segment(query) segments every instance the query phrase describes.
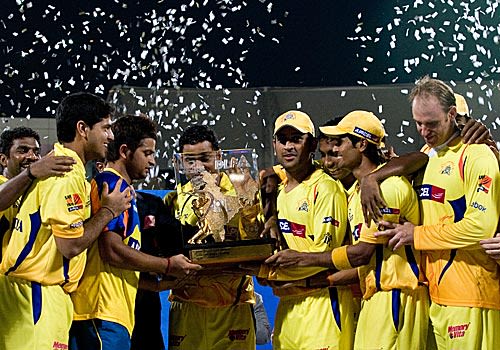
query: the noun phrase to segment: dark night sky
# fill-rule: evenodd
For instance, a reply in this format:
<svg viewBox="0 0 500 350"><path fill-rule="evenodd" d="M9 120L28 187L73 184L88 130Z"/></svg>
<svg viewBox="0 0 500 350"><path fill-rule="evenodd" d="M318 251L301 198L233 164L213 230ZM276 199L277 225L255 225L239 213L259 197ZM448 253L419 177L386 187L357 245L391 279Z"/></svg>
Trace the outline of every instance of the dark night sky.
<svg viewBox="0 0 500 350"><path fill-rule="evenodd" d="M214 88L217 84L227 88L273 86L340 86L371 85L412 82L423 74L435 72L444 80L474 80L479 84L492 79L499 80L500 71L498 38L500 34L500 9L484 1L476 1L467 5L423 4L415 8L412 1L298 1L294 0L278 1L152 1L35 1L2 1L0 20L0 116L46 115L51 113L59 100L69 92L87 90L105 96L110 87L117 84L165 87L183 87ZM417 57L417 63L409 61Z"/></svg>

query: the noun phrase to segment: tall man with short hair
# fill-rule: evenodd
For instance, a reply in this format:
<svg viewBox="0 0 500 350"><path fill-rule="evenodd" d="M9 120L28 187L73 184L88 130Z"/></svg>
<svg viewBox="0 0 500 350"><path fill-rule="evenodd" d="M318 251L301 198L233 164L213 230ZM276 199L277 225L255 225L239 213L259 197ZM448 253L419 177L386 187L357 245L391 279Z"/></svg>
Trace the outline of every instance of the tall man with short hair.
<svg viewBox="0 0 500 350"><path fill-rule="evenodd" d="M100 98L87 92L67 96L56 109L56 124L59 143L54 145L54 155L72 156L76 162L72 170L63 176L35 180L22 199L18 213L14 221L12 235L0 265L0 289L4 297L0 299L0 322L4 325L0 331L0 349L45 349L67 347L73 308L69 295L76 287L84 269L86 256L85 250L97 237L107 222L130 206L127 192L114 191L109 196L107 188L102 198L103 209L90 219L90 185L85 179L85 162L100 157L104 157L107 145L113 136L110 130L112 107Z"/></svg>
<svg viewBox="0 0 500 350"><path fill-rule="evenodd" d="M410 222L400 225L383 224L393 228L377 234L391 237L389 244L396 249L404 245L413 245L417 250L422 250L425 257L425 274L429 281L429 290L431 298L430 316L438 349L463 349L495 348L500 342L500 335L496 330L500 328L500 282L498 264L483 251L477 242L494 236L499 216L499 196L500 176L496 157L486 145L464 144L456 125L456 101L451 88L443 82L427 76L418 81L410 95L413 117L418 131L426 143L422 150L429 155L429 161L422 178L416 182L421 206L422 225L416 226Z"/></svg>

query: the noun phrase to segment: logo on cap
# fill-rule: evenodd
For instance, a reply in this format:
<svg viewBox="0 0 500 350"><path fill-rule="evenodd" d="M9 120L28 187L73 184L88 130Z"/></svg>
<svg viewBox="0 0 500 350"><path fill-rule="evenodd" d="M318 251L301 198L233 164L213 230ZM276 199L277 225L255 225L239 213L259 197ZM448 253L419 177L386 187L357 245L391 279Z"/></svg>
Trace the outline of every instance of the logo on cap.
<svg viewBox="0 0 500 350"><path fill-rule="evenodd" d="M380 139L380 138L365 130L358 127L355 127L353 131L354 133L372 141L375 143L378 143Z"/></svg>

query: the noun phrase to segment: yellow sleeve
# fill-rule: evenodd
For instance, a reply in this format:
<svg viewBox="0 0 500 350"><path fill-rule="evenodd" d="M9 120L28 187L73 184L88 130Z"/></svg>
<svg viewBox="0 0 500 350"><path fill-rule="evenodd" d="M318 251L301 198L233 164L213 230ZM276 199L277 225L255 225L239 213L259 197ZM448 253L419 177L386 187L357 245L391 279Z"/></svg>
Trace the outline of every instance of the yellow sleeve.
<svg viewBox="0 0 500 350"><path fill-rule="evenodd" d="M86 190L85 181L71 173L61 177L51 177L42 181L37 188L39 194L41 194L40 206L41 220L50 224L54 236L65 238L77 238L82 236L84 232L83 224L86 219L86 210L89 199Z"/></svg>
<svg viewBox="0 0 500 350"><path fill-rule="evenodd" d="M492 152L486 149L473 148L474 152L469 151L464 165L465 211L462 219L456 223L419 226L415 227L414 236L414 247L419 250L435 250L467 248L478 248L480 240L493 237L496 231L500 211L499 200L500 176L496 159Z"/></svg>
<svg viewBox="0 0 500 350"><path fill-rule="evenodd" d="M406 178L402 177L390 177L381 183L380 188L383 198L387 206L381 209L382 215L382 220L399 224L400 218L418 225L420 219L418 202L416 193ZM378 231L378 224L372 221L369 228L363 222L360 234L360 241L373 244L384 244L389 240L385 237L375 237L374 233Z"/></svg>

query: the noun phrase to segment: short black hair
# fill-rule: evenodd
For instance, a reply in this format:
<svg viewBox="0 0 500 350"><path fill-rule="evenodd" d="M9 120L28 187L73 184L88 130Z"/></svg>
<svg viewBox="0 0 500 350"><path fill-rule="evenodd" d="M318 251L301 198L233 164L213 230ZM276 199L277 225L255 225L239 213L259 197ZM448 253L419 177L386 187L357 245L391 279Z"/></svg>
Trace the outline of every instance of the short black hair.
<svg viewBox="0 0 500 350"><path fill-rule="evenodd" d="M204 125L192 125L186 129L180 137L179 142L179 150L182 154L184 145L192 145L206 141L211 142L213 150L220 150L219 145L216 134L213 130L208 127Z"/></svg>
<svg viewBox="0 0 500 350"><path fill-rule="evenodd" d="M79 120L85 122L90 128L112 114L114 108L100 97L87 92L78 92L70 95L64 98L58 106L56 110L56 121L57 137L59 142L73 142L76 136L76 126Z"/></svg>
<svg viewBox="0 0 500 350"><path fill-rule="evenodd" d="M40 137L38 133L34 130L27 127L22 126L3 131L0 137L0 152L8 157L10 156L10 149L14 142L14 140L23 138L28 137L33 137L40 145Z"/></svg>
<svg viewBox="0 0 500 350"><path fill-rule="evenodd" d="M119 159L119 147L124 144L134 153L144 139L149 138L157 140L157 128L155 123L151 119L144 115L127 115L118 119L113 123L111 128L114 135L114 140L109 143L106 159L109 161L115 161Z"/></svg>

